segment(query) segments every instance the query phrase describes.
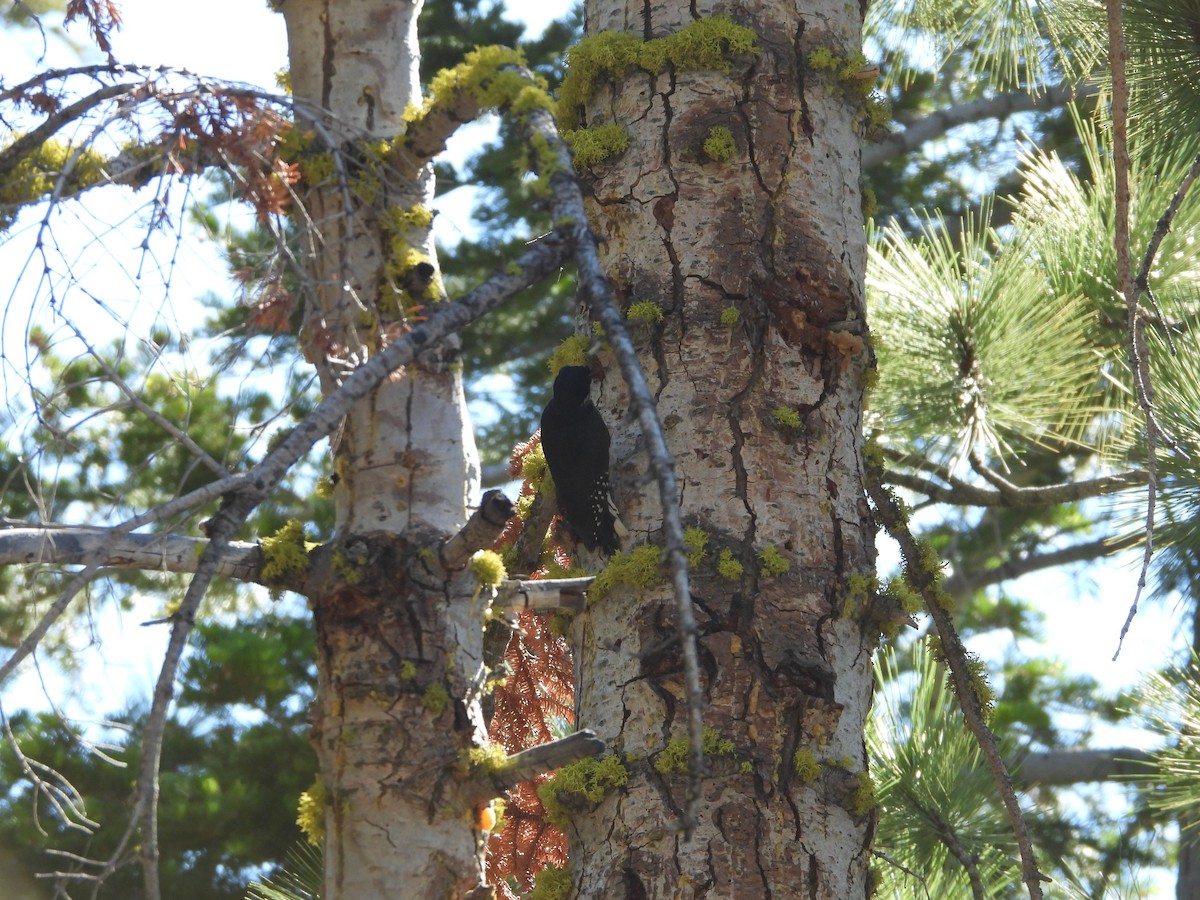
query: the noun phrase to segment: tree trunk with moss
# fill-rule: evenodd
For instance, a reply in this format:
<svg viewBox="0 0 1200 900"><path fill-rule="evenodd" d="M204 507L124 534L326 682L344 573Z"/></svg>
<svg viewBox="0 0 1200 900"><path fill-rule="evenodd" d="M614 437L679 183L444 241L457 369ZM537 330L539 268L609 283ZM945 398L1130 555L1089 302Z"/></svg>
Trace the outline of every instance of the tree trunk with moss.
<svg viewBox="0 0 1200 900"><path fill-rule="evenodd" d="M862 738L872 691L871 658L880 630L871 608L874 534L862 489L861 417L865 377L872 364L863 317L864 238L855 116L862 113L863 89L852 76L861 41L858 6L811 0L798 4L758 1L737 7L732 20L710 19L726 6L591 2L585 8L587 40L573 55L562 115L580 141L609 147L585 172L608 273L630 321L679 473L679 497L693 550L692 592L699 622L708 765L697 806L699 826L689 840L677 828L686 793L685 698L671 591L660 580L634 588L645 558L620 560L608 575L615 583L575 623L579 726L594 729L620 757L628 780L612 779L597 807L559 794L564 806L585 807L568 821L573 879L582 897L751 896L848 898L866 896L874 807ZM608 375L593 394L613 433L615 491L631 544L661 544L662 514L624 387L607 350L600 351Z"/></svg>
<svg viewBox="0 0 1200 900"><path fill-rule="evenodd" d="M454 347L442 346L393 374L352 410L333 442L333 486L337 520L334 542L315 555L309 583L317 635L319 682L313 733L324 791L325 893L326 900L398 896L461 896L482 882L482 849L465 776L467 752L486 736L478 702L481 629L468 578L450 576L439 568L437 545L464 523L467 498L477 483L478 469ZM403 131L405 107L419 101L416 19L421 4L373 0L285 0L292 82L301 135L324 137L339 151L302 157L300 190L306 213L299 218L307 271L301 340L326 392L405 329L419 308L440 300L430 228L433 182L431 166L398 167L387 144Z"/></svg>

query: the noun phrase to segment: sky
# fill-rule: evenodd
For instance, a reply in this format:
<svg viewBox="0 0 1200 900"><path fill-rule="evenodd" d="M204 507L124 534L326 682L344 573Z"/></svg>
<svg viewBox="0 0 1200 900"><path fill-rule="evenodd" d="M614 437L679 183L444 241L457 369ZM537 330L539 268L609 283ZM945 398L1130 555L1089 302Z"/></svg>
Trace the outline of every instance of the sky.
<svg viewBox="0 0 1200 900"><path fill-rule="evenodd" d="M1141 673L1158 667L1186 644L1178 608L1169 601L1144 602L1117 662L1112 661L1121 627L1134 594L1137 554L1129 554L1114 562L1030 576L1006 586L1012 595L1032 597L1045 615L1047 639L1043 650L1062 656L1072 671L1095 677L1110 691L1136 684ZM123 0L124 27L114 37L115 53L121 61L150 65L167 64L218 78L250 83L274 90L275 73L287 64L283 18L269 11L264 0L207 0L201 5L181 0ZM156 636L134 622L119 617L116 621L101 621L98 631L118 634L118 643L109 649L93 648L101 660L90 697L92 704L136 689L148 692L156 671ZM212 247L189 248L179 262L179 278L199 291L207 280L219 286L227 284L222 264ZM470 196L447 195L438 201L442 243L453 243L457 231L469 231ZM513 17L525 20L534 31L567 11L571 0L515 1ZM0 70L29 69L41 45L28 35L24 47L0 40ZM1014 646L1008 632L975 637L971 648L996 661L1011 653L1037 650L1036 646ZM6 703L18 702L40 692L33 672L4 691ZM120 647L124 639L136 640L146 646L147 656L133 661ZM885 543L880 545L883 568L895 566L896 553ZM1113 744L1135 740L1126 730L1111 733ZM71 58L55 51L49 62L68 65ZM460 142L469 148L480 140L477 133ZM83 30L75 25L74 35L83 41ZM9 323L5 323L5 343L10 342ZM111 710L112 704L96 710L97 715ZM465 153L462 145L451 152Z"/></svg>

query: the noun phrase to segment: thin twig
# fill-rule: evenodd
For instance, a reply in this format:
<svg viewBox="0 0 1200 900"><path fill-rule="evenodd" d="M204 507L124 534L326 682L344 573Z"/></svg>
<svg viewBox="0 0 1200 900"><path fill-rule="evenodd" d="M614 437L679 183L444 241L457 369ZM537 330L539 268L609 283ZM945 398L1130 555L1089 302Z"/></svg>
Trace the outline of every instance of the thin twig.
<svg viewBox="0 0 1200 900"><path fill-rule="evenodd" d="M997 739L988 726L968 668L967 653L946 606L946 593L922 561L921 549L908 527L896 500L882 484L883 471L880 466L867 462L866 489L886 530L899 546L911 584L921 595L937 629L954 688L967 726L978 742L1003 802L1022 859L1022 879L1032 900L1042 899L1041 879L1032 843L1009 772L999 750Z"/></svg>
<svg viewBox="0 0 1200 900"><path fill-rule="evenodd" d="M1149 274L1161 244L1170 230L1172 223L1195 180L1200 176L1200 154L1198 154L1159 220L1147 246L1141 267L1134 281L1134 290L1138 296L1143 294L1150 297L1155 306L1157 316L1164 325L1163 331L1173 355L1176 351L1170 328L1149 287Z"/></svg>
<svg viewBox="0 0 1200 900"><path fill-rule="evenodd" d="M1133 600L1121 631L1113 660L1117 658L1138 609L1140 598L1146 586L1148 572L1153 553L1153 535L1157 497L1157 440L1159 431L1154 410L1154 394L1145 339L1145 325L1140 306L1140 295L1135 289L1131 271L1129 221L1130 189L1129 180L1130 164L1127 133L1129 93L1125 70L1127 55L1123 32L1120 0L1106 0L1112 86L1111 110L1113 134L1113 160L1115 180L1114 242L1118 291L1126 301L1130 364L1134 380L1137 401L1145 420L1146 464L1148 479L1144 554Z"/></svg>

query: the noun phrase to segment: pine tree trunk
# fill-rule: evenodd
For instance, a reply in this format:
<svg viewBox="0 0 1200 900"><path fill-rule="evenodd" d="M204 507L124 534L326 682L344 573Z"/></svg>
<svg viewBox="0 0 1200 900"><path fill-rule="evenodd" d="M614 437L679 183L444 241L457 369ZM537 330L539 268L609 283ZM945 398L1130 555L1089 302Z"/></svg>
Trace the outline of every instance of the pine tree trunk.
<svg viewBox="0 0 1200 900"><path fill-rule="evenodd" d="M325 794L325 899L463 896L483 881L482 848L463 781L465 751L486 737L478 701L482 629L468 578L448 576L437 567L436 545L465 522L466 500L478 482L478 464L466 412L455 347L426 352L415 364L395 373L353 409L332 444L337 536L314 565L312 601L317 638L319 677L313 732ZM402 111L419 99L416 20L421 4L376 0L285 0L293 92L301 108L319 113L319 129L297 116L297 127L314 135L314 152L328 152L318 139L327 133L340 156L342 173L303 183L306 214L297 217L308 271L301 342L326 392L403 330L414 305L432 302L403 281L410 249L436 265L428 223L409 213L433 201L432 168L400 173L386 167L378 145L403 131Z"/></svg>
<svg viewBox="0 0 1200 900"><path fill-rule="evenodd" d="M573 875L581 897L866 897L873 813L862 735L872 692L871 659L879 629L863 623L863 578L874 570L873 529L862 491L861 424L864 373L870 361L863 318L864 236L854 104L836 78L810 69L807 55L821 47L846 60L862 46L858 6L817 0L796 3L756 0L734 7L733 19L756 32L759 54L736 61L730 73L668 66L656 76L642 70L601 86L586 108L586 126L617 122L631 137L627 152L597 165L585 179L594 195L590 211L618 297L625 306L649 300L663 308L662 323L632 326L677 466L684 523L709 533L706 555L692 570L708 725L716 736L699 802L699 828L689 841L677 829L687 778L663 755L669 741L687 732L673 605L667 587L639 590L620 585L590 607L573 628L580 674L578 725L596 730L624 761L630 781L569 825ZM634 542L661 542L661 509L645 463L644 444L614 364L594 396L612 430L616 497ZM726 6L591 0L585 10L587 33L624 29L640 39L664 37ZM715 126L730 129L737 148L723 161L703 149ZM788 566L767 564L775 552Z"/></svg>

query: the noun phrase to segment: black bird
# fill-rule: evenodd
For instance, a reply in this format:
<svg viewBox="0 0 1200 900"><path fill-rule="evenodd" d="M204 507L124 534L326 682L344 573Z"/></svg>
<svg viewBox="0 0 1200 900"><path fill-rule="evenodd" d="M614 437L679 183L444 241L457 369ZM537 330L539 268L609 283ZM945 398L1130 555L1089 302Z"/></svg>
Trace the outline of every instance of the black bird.
<svg viewBox="0 0 1200 900"><path fill-rule="evenodd" d="M592 370L585 366L563 366L554 381L553 396L541 415L541 442L555 487L559 511L578 541L591 551L599 550L606 557L620 550L620 537L626 531L616 514L609 483L609 431L589 396Z"/></svg>

